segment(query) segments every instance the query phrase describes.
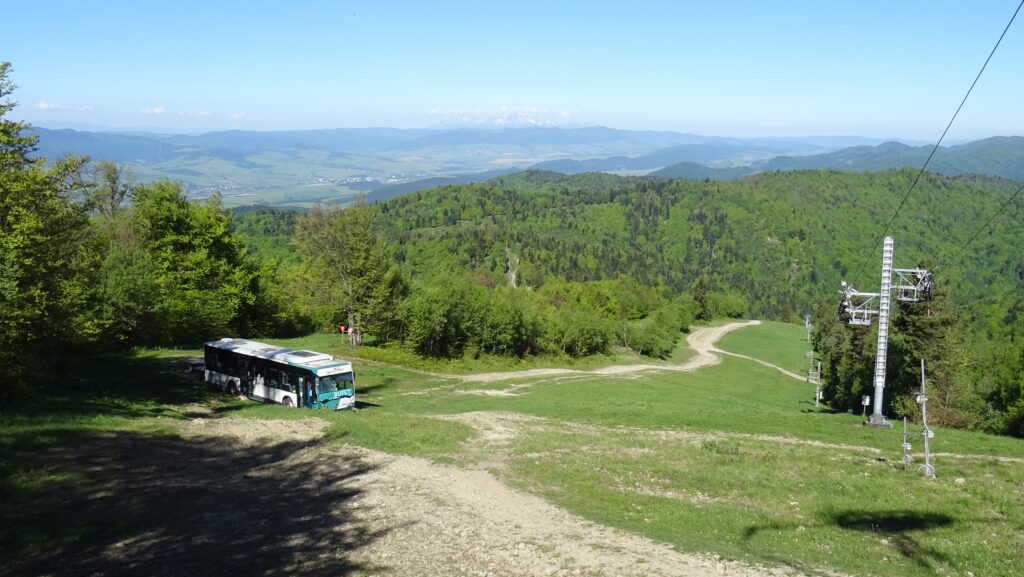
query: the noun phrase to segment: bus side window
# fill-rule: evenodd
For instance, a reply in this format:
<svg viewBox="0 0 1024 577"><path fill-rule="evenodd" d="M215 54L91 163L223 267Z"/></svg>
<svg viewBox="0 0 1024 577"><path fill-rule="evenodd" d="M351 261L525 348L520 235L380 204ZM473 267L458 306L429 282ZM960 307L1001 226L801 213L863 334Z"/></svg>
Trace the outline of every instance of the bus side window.
<svg viewBox="0 0 1024 577"><path fill-rule="evenodd" d="M215 348L211 348L211 352L209 360L211 360L212 370L223 373L224 371L224 365L223 358L224 354L222 350Z"/></svg>

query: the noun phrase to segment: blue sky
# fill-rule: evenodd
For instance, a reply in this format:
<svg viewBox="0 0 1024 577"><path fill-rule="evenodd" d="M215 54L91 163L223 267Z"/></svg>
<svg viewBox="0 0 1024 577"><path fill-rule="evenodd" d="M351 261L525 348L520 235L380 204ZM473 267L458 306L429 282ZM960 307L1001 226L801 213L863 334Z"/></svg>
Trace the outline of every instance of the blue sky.
<svg viewBox="0 0 1024 577"><path fill-rule="evenodd" d="M734 136L860 135L936 141L1020 0L805 2L665 2L643 1L391 2L387 1L221 2L69 2L18 2L3 9L7 23L0 41L0 60L11 61L19 106L11 116L46 128L67 125L178 131L225 129L265 130L379 126L410 128L510 118L567 126L591 125ZM1024 16L1018 16L947 139L962 140L997 135L1024 135Z"/></svg>

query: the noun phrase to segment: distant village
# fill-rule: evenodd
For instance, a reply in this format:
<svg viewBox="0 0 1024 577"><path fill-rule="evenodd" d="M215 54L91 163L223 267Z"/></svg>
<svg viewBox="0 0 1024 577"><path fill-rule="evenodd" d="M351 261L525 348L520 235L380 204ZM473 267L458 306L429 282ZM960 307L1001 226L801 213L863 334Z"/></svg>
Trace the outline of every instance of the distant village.
<svg viewBox="0 0 1024 577"><path fill-rule="evenodd" d="M298 187L311 186L340 186L359 191L369 191L385 185L398 183L408 180L397 175L391 175L381 178L373 176L359 175L343 178L336 178L314 177L305 182L292 185ZM194 200L201 200L209 198L218 193L225 197L234 197L257 196L258 192L280 187L264 186L242 185L227 182L213 186L204 186L188 185L189 197Z"/></svg>

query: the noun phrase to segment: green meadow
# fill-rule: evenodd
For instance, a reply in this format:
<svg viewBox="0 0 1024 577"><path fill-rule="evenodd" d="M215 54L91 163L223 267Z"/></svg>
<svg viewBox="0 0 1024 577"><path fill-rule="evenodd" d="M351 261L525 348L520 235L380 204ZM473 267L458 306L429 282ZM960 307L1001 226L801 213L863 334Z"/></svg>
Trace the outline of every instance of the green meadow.
<svg viewBox="0 0 1024 577"><path fill-rule="evenodd" d="M495 359L463 359L448 367L442 361L400 364L406 358L394 351L346 347L332 334L282 342L354 359L357 369L359 410L345 413L313 412L329 422L323 441L330 446L348 444L470 467L486 467L512 486L539 495L583 517L674 545L677 550L710 553L758 564L789 567L818 576L833 571L856 575L909 576L956 575L1015 576L1024 564L1024 441L939 428L932 442L936 479L922 476L921 428L911 425L914 463L901 463L901 427L882 431L861 426L862 417L814 406L812 386L747 359L726 356L716 365L691 372L659 371L602 376L585 372L595 366L553 363L579 372L481 382L453 375L499 371ZM295 419L310 416L308 411L229 399L181 377L181 361L199 351L158 350L106 357L99 363L81 360L71 367L77 380L40 398L7 405L0 414L0 447L4 454L0 483L11 504L0 515L5 555L38 553L58 543L89 541L145 521L146 511L133 520L87 519L72 527L55 527L45 504L112 472L41 464L39 456L80 439L122 434L147 439L174 438L177 423L195 416L188 407L204 406L223 418ZM733 331L717 344L725 351L752 356L800 373L806 370L806 333L802 326L768 323ZM482 444L472 424L492 414L514 433L501 443ZM643 362L619 352L602 360L606 365ZM535 359L511 368L537 368L545 362ZM673 361L689 356L682 346Z"/></svg>

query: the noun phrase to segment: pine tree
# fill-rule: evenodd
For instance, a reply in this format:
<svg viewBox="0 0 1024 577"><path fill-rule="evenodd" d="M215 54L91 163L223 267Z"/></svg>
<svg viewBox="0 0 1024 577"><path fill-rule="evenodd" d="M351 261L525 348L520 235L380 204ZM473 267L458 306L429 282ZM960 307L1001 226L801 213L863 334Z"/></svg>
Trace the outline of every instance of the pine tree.
<svg viewBox="0 0 1024 577"><path fill-rule="evenodd" d="M874 346L877 328L848 325L846 321L837 318L835 312L835 304L831 302L822 302L815 308L813 341L814 349L820 356L822 364L822 388L826 401L832 408L842 410L859 408L861 395L870 393L873 383Z"/></svg>
<svg viewBox="0 0 1024 577"><path fill-rule="evenodd" d="M920 413L911 398L911 393L920 389L921 373L921 360L925 360L930 420L936 424L964 428L973 428L979 424L984 412L984 401L973 390L969 379L964 378L964 369L968 363L968 348L965 334L966 320L950 299L948 287L939 283L929 297L916 301L899 301L892 323L887 373L888 402L897 416L914 417Z"/></svg>

